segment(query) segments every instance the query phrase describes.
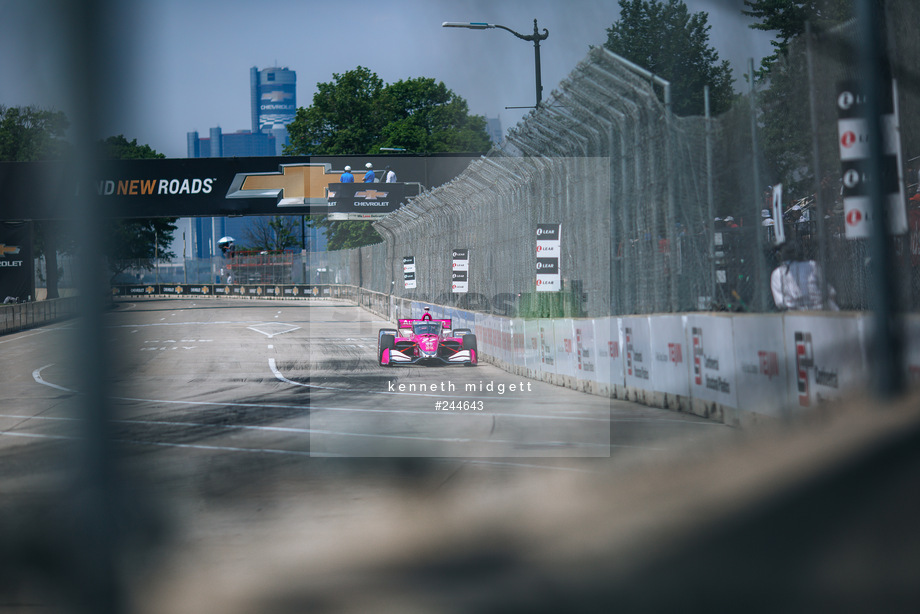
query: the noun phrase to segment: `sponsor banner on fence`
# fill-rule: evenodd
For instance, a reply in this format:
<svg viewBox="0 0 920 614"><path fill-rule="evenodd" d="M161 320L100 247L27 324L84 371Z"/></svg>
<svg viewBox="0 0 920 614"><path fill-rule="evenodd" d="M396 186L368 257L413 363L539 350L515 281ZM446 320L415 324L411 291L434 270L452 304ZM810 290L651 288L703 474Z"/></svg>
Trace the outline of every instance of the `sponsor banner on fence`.
<svg viewBox="0 0 920 614"><path fill-rule="evenodd" d="M407 289L413 289L417 287L415 256L405 256L403 259L404 287Z"/></svg>
<svg viewBox="0 0 920 614"><path fill-rule="evenodd" d="M735 375L736 371L735 367L731 316L703 315L687 315L686 322L687 347L689 351L690 385L691 396L695 399L701 399L734 408L738 407Z"/></svg>
<svg viewBox="0 0 920 614"><path fill-rule="evenodd" d="M536 290L539 292L558 291L562 290L560 265L561 251L561 244L560 240L561 230L561 224L538 224L536 232Z"/></svg>
<svg viewBox="0 0 920 614"><path fill-rule="evenodd" d="M880 93L881 121L881 177L874 177L869 170L870 152L870 124L867 115L867 97L857 80L845 80L838 83L837 92L838 132L844 207L845 235L848 239L869 238L874 220L871 196L873 182L880 183L888 218L889 232L894 235L907 232L906 200L901 172L903 168L899 128L897 84L894 80Z"/></svg>
<svg viewBox="0 0 920 614"><path fill-rule="evenodd" d="M464 293L468 292L469 286L469 279L468 275L469 269L469 250L465 248L457 248L452 250L451 271L451 293Z"/></svg>
<svg viewBox="0 0 920 614"><path fill-rule="evenodd" d="M652 376L655 391L689 397L689 353L687 349L683 316L676 315L649 316L650 344L650 357Z"/></svg>
<svg viewBox="0 0 920 614"><path fill-rule="evenodd" d="M783 316L779 314L764 315L733 318L733 332L736 372L738 409L767 415L780 416L789 403L787 373L783 335Z"/></svg>

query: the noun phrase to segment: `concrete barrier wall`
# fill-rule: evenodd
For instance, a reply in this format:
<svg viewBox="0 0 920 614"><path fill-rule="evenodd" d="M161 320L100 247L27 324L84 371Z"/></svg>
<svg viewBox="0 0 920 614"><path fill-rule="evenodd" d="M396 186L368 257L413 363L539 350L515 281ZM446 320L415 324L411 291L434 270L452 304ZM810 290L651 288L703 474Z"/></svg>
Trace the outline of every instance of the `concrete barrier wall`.
<svg viewBox="0 0 920 614"><path fill-rule="evenodd" d="M527 319L496 316L400 298L351 286L320 286L297 298L338 298L352 300L385 319L420 317L427 306L435 318L451 318L454 328L471 328L477 335L481 359L516 374L591 393L699 415L730 424L741 424L782 417L843 396L847 391L867 387L870 375L868 349L872 333L872 319L862 312L794 312L771 314L692 313L577 319ZM0 307L0 333L59 319L73 304L46 302ZM920 342L920 316L907 317L905 368L911 378L920 379ZM287 298L282 291L275 296L261 293L260 298Z"/></svg>
<svg viewBox="0 0 920 614"><path fill-rule="evenodd" d="M4 305L0 305L0 335L34 327L75 316L77 309L77 297L67 297L27 303Z"/></svg>
<svg viewBox="0 0 920 614"><path fill-rule="evenodd" d="M806 410L826 401L841 398L848 390L864 388L869 384L868 341L871 337L871 320L863 313L840 312L764 314L671 314L584 319L530 320L487 315L413 301L405 306L399 317L420 317L427 305L435 317L452 318L454 327L472 328L477 335L481 359L514 373L586 392L691 413L735 425L763 421ZM906 368L911 378L920 378L920 343L907 343ZM920 339L920 317L911 316L907 322L907 340Z"/></svg>

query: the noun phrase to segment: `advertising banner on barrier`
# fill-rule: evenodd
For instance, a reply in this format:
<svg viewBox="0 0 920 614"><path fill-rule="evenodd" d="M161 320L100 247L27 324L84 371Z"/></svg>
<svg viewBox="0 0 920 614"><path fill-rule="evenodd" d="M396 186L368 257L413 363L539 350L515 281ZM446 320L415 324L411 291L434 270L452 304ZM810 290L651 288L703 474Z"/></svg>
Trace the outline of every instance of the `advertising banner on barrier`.
<svg viewBox="0 0 920 614"><path fill-rule="evenodd" d="M733 332L736 372L738 409L767 415L780 416L789 404L787 369L783 336L783 316L779 314L761 314L763 315L737 316L733 317Z"/></svg>
<svg viewBox="0 0 920 614"><path fill-rule="evenodd" d="M21 302L31 301L35 294L33 268L32 239L32 223L28 222L10 223L0 222L0 304L9 299Z"/></svg>
<svg viewBox="0 0 920 614"><path fill-rule="evenodd" d="M546 373L555 374L556 370L555 347L555 329L554 320L548 319L541 319L537 321L538 323L538 335L540 366L540 370Z"/></svg>
<svg viewBox="0 0 920 614"><path fill-rule="evenodd" d="M690 365L690 391L693 398L717 403L734 408L738 406L735 375L736 371L735 365L731 316L705 315L687 315L685 325Z"/></svg>
<svg viewBox="0 0 920 614"><path fill-rule="evenodd" d="M597 379L598 375L596 371L597 358L595 344L595 329L593 320L577 320L574 322L575 330L575 343L576 355L575 359L576 375L579 379Z"/></svg>
<svg viewBox="0 0 920 614"><path fill-rule="evenodd" d="M790 405L797 408L811 408L822 401L840 398L847 388L853 388L865 385L869 378L862 332L865 323L859 319L847 316L799 315L791 312L784 315L784 335L788 377L787 382Z"/></svg>
<svg viewBox="0 0 920 614"><path fill-rule="evenodd" d="M214 286L208 285L197 284L187 285L186 290L189 295L208 296L212 294L212 287Z"/></svg>
<svg viewBox="0 0 920 614"><path fill-rule="evenodd" d="M623 356L621 352L622 342L620 324L620 319L609 317L594 320L595 344L597 351L597 362L596 366L597 380L610 391L609 386L618 386L622 387L625 383L625 376Z"/></svg>
<svg viewBox="0 0 920 614"><path fill-rule="evenodd" d="M678 315L649 316L650 342L650 351L652 366L652 379L656 391L688 397L690 393L689 386L689 353L686 346L686 340L683 317Z"/></svg>
<svg viewBox="0 0 920 614"><path fill-rule="evenodd" d="M565 318L554 320L555 354L556 374L574 378L577 372L575 362L576 357L574 328L572 319Z"/></svg>
<svg viewBox="0 0 920 614"><path fill-rule="evenodd" d="M623 351L625 355L625 382L626 386L650 391L654 389L651 380L652 373L651 346L649 321L647 317L626 317L622 318L624 346Z"/></svg>
<svg viewBox="0 0 920 614"><path fill-rule="evenodd" d="M524 320L524 358L526 368L536 371L542 368L540 341L540 331L539 320Z"/></svg>

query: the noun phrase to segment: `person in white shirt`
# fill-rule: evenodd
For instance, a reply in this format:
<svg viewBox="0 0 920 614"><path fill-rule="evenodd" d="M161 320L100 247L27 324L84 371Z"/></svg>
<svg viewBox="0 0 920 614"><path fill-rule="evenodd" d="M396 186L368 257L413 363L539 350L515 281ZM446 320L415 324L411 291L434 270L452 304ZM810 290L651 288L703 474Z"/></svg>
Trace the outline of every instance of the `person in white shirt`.
<svg viewBox="0 0 920 614"><path fill-rule="evenodd" d="M795 243L786 243L782 249L782 263L772 271L770 283L772 295L777 308L781 310L840 310L835 301L836 291L828 284L828 304L825 308L822 297L823 273L819 264L813 260L805 260L800 247Z"/></svg>
<svg viewBox="0 0 920 614"><path fill-rule="evenodd" d="M393 183L397 181L395 171L391 170L389 166L386 166L385 171L385 183Z"/></svg>

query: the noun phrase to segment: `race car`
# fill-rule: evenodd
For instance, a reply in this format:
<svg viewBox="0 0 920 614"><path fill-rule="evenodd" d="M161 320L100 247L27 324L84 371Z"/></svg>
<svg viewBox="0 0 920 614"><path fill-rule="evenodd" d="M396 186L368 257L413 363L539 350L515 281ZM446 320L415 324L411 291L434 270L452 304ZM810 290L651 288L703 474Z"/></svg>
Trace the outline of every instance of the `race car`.
<svg viewBox="0 0 920 614"><path fill-rule="evenodd" d="M379 329L377 353L380 366L403 364L427 363L442 364L462 364L466 366L475 366L478 362L478 353L476 337L470 329L461 329L451 330L451 319L433 319L427 307L421 319L398 319L398 329Z"/></svg>

